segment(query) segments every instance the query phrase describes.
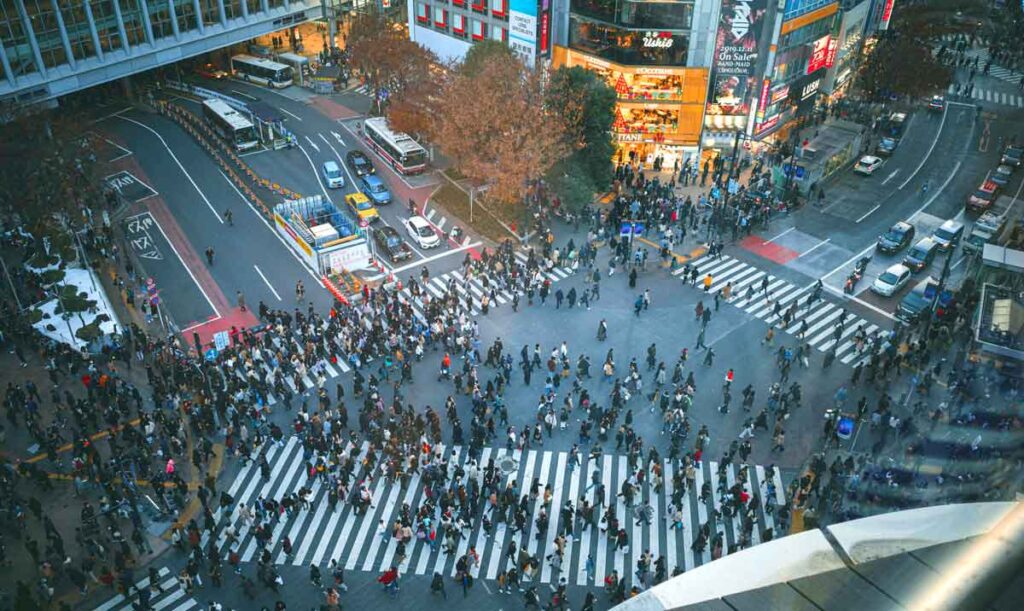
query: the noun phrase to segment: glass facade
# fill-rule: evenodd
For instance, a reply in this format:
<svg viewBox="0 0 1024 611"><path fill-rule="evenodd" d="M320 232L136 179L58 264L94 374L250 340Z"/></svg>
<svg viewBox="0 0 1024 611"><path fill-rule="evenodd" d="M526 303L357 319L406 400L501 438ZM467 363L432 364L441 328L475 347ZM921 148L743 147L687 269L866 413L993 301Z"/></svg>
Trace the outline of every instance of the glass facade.
<svg viewBox="0 0 1024 611"><path fill-rule="evenodd" d="M47 79L66 77L67 73L63 70L51 75L50 70L64 65L79 69L79 62L90 61L91 70L96 59L106 62L108 54L147 45L151 41L158 46L177 45L176 35L198 33L200 25L209 26L220 24L222 19L221 6L228 21L244 18L246 7L250 16L260 16L265 5L270 11L286 7L293 11L310 9L319 5L319 0L0 0L0 41L9 66L0 65L0 87L13 85L14 89L34 85L35 81L17 82L27 76L44 72Z"/></svg>
<svg viewBox="0 0 1024 611"><path fill-rule="evenodd" d="M592 19L573 13L570 17L569 40L569 48L618 63L629 65L686 66L689 34L664 31L632 30Z"/></svg>
<svg viewBox="0 0 1024 611"><path fill-rule="evenodd" d="M690 29L692 22L693 0L577 0L572 3L572 12L611 24L638 29Z"/></svg>

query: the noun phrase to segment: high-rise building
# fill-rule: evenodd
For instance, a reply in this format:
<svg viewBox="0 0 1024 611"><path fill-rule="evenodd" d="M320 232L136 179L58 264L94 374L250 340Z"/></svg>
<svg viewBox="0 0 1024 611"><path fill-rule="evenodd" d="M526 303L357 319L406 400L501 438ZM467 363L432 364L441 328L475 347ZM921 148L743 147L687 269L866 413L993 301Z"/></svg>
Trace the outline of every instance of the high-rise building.
<svg viewBox="0 0 1024 611"><path fill-rule="evenodd" d="M529 64L534 65L550 56L553 32L552 19L556 4L562 4L568 0L408 0L408 27L411 39L435 53L443 61L462 59L473 44L485 40L495 40L505 43Z"/></svg>
<svg viewBox="0 0 1024 611"><path fill-rule="evenodd" d="M1 0L0 9L0 100L11 99L20 104L43 102L70 93L241 42L322 16L321 0Z"/></svg>

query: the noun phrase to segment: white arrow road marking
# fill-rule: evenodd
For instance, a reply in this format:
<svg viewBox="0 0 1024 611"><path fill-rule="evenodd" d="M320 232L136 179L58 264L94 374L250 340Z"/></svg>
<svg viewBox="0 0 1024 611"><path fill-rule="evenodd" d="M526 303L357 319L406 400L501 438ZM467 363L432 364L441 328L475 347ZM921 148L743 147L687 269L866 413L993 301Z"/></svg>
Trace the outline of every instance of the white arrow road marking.
<svg viewBox="0 0 1024 611"><path fill-rule="evenodd" d="M339 133L332 131L331 132L332 135L342 146L346 146L345 145L344 141Z"/></svg>
<svg viewBox="0 0 1024 611"><path fill-rule="evenodd" d="M314 149L319 153L320 151L319 146L312 141L308 136L304 136L305 138Z"/></svg>

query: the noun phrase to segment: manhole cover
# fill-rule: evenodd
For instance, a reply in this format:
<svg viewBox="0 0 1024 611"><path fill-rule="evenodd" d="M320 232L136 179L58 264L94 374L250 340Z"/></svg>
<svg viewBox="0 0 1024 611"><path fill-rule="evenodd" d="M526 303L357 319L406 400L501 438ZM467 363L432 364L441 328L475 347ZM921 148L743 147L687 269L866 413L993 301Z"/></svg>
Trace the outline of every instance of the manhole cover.
<svg viewBox="0 0 1024 611"><path fill-rule="evenodd" d="M518 471L518 462L515 458L507 457L502 459L498 463L498 467L506 476L512 473Z"/></svg>

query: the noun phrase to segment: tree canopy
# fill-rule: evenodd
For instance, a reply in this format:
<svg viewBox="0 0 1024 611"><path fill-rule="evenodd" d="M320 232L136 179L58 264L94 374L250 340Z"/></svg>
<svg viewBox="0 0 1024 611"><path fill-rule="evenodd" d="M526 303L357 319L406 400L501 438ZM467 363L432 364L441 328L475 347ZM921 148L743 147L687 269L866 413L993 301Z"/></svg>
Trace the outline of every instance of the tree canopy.
<svg viewBox="0 0 1024 611"><path fill-rule="evenodd" d="M609 186L612 174L612 158L614 151L612 136L616 92L598 73L580 67L562 68L552 71L548 84L547 101L550 111L560 116L563 122L566 146L571 153L571 165L575 171L583 171L594 190L603 190Z"/></svg>

